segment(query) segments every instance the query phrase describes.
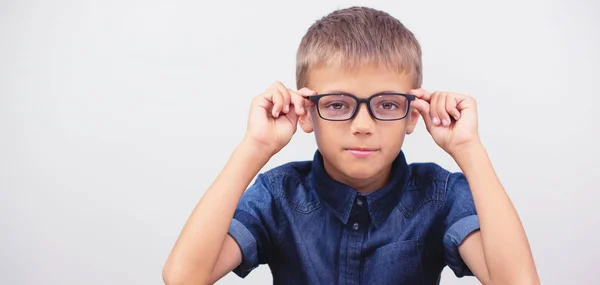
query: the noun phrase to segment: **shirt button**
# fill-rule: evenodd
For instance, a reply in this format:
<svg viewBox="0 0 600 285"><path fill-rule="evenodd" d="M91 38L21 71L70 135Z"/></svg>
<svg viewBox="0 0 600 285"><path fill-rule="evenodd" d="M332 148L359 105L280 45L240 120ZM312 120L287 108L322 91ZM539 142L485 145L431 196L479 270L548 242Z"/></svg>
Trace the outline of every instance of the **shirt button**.
<svg viewBox="0 0 600 285"><path fill-rule="evenodd" d="M359 224L356 222L355 222L352 227L353 230L355 231L359 229Z"/></svg>
<svg viewBox="0 0 600 285"><path fill-rule="evenodd" d="M358 206L362 206L363 205L363 201L361 199L357 199L357 202L356 202Z"/></svg>

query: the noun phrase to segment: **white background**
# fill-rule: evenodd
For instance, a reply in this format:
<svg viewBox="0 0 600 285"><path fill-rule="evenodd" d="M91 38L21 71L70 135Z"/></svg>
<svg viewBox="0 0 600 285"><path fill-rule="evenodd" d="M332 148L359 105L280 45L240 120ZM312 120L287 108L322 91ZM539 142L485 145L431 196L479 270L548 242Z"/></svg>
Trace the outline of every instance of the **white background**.
<svg viewBox="0 0 600 285"><path fill-rule="evenodd" d="M515 204L525 226L543 284L594 284L600 262L598 192L600 169L598 145L598 118L591 115L598 106L600 31L598 1L368 1L212 1L1 1L0 8L0 264L2 284L162 284L161 269L177 235L197 201L214 179L244 133L250 100L277 79L295 89L295 54L302 35L314 21L337 8L367 4L398 17L418 38L424 50L424 87L472 94L479 100L480 133L504 185ZM408 161L434 161L454 171L457 165L433 142L420 122L416 133L408 137L404 147ZM266 169L291 160L310 160L316 147L313 136L299 132L288 147L271 160ZM269 268L263 265L243 281L231 273L218 284L271 284ZM446 269L442 284L478 284L474 278L457 279Z"/></svg>

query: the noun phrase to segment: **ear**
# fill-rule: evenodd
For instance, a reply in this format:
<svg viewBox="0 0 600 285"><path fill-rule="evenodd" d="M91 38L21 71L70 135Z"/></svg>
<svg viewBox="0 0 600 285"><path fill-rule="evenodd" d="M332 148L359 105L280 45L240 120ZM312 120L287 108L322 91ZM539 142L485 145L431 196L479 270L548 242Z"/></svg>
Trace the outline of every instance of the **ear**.
<svg viewBox="0 0 600 285"><path fill-rule="evenodd" d="M420 115L417 109L412 109L412 107L410 113L407 117L408 121L406 129L406 134L411 134L414 130L420 116Z"/></svg>
<svg viewBox="0 0 600 285"><path fill-rule="evenodd" d="M298 118L298 122L303 130L304 132L309 133L313 132L313 127L312 118L311 114L312 112L311 108L305 108L306 112Z"/></svg>

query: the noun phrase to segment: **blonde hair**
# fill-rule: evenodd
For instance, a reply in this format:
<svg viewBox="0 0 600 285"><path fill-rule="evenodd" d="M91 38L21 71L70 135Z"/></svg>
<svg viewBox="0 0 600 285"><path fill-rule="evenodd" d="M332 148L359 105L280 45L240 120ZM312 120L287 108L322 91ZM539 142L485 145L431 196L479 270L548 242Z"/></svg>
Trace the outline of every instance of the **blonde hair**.
<svg viewBox="0 0 600 285"><path fill-rule="evenodd" d="M308 74L311 68L326 66L335 66L352 69L363 65L374 64L393 70L399 73L407 72L413 76L413 88L421 88L422 78L422 52L416 37L399 20L384 12L366 7L352 7L335 11L315 22L308 30L302 39L297 52L296 71L296 82L298 90L308 85Z"/></svg>

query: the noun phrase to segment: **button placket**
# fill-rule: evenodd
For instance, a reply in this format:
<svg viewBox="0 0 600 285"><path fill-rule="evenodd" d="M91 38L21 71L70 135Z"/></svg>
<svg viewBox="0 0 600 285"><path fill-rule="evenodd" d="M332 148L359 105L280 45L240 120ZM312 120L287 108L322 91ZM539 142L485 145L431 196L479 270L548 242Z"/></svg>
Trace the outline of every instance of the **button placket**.
<svg viewBox="0 0 600 285"><path fill-rule="evenodd" d="M346 284L358 284L361 273L361 263L363 242L366 236L370 224L370 220L366 196L357 195L353 203L347 226L348 231L344 231L348 234L348 241L349 245L347 248L347 254L345 259L344 272L344 277L341 283Z"/></svg>
<svg viewBox="0 0 600 285"><path fill-rule="evenodd" d="M368 220L368 215L366 207L366 200L364 196L357 196L355 199L355 207L353 207L352 214L351 216L353 221L350 227L355 232L359 230L366 220Z"/></svg>

